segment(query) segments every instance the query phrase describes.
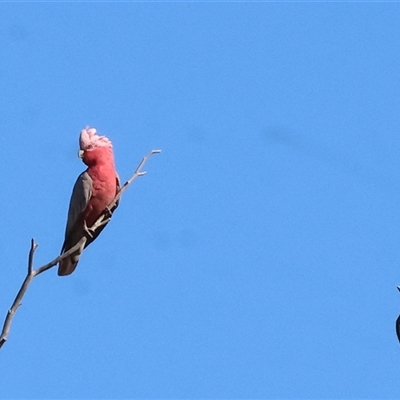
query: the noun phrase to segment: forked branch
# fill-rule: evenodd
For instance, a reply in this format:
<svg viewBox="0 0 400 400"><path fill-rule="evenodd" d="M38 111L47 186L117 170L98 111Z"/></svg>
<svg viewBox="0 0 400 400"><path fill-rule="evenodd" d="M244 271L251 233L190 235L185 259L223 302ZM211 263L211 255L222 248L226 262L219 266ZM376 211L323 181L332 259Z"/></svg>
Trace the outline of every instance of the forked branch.
<svg viewBox="0 0 400 400"><path fill-rule="evenodd" d="M87 233L80 239L76 245L66 252L60 255L48 263L34 270L34 255L38 245L32 238L28 259L28 272L13 302L11 307L8 311L5 319L0 337L0 349L8 338L12 321L17 310L21 304L23 298L32 280L38 275L52 268L65 258L66 258L82 247L83 248L88 238ZM154 154L160 153L162 150L152 150L142 159L131 178L126 181L108 207L108 211L103 212L96 221L89 229L93 232L110 220L115 207L123 193L132 182L137 178L146 174L146 172L141 170L141 169L149 158Z"/></svg>

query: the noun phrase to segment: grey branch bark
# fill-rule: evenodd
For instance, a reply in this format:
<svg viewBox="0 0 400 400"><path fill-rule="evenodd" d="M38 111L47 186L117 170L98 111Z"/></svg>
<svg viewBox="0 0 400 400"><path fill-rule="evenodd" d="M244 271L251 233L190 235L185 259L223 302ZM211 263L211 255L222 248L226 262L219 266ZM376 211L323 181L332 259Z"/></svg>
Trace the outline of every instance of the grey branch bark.
<svg viewBox="0 0 400 400"><path fill-rule="evenodd" d="M28 271L23 283L14 300L11 307L7 312L0 338L0 349L4 344L8 338L12 321L17 310L21 304L23 298L30 284L35 277L57 265L60 261L72 254L82 246L83 248L88 238L87 233L84 235L76 245L66 252L60 255L48 263L34 270L34 255L38 245L32 238L28 259ZM115 209L115 206L123 193L132 182L137 178L146 174L146 171L141 171L141 169L149 158L154 154L160 153L162 150L153 150L144 156L131 178L126 181L108 207L108 211L102 213L94 224L90 228L91 231L95 231L106 222L111 219L111 215Z"/></svg>

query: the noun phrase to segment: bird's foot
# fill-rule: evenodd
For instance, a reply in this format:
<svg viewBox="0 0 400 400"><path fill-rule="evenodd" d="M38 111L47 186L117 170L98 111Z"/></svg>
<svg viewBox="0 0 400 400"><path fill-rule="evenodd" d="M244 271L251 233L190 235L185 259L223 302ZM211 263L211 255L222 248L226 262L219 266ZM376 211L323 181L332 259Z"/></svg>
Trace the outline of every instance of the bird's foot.
<svg viewBox="0 0 400 400"><path fill-rule="evenodd" d="M83 226L84 231L85 231L90 238L93 238L94 232L94 230L93 230L87 226L86 221L84 221Z"/></svg>
<svg viewBox="0 0 400 400"><path fill-rule="evenodd" d="M96 229L107 224L111 220L112 214L112 212L108 206L104 209L102 216L102 221L96 225Z"/></svg>
<svg viewBox="0 0 400 400"><path fill-rule="evenodd" d="M112 212L108 206L103 210L105 211L103 211L105 219L109 220L109 218L110 220L112 216Z"/></svg>

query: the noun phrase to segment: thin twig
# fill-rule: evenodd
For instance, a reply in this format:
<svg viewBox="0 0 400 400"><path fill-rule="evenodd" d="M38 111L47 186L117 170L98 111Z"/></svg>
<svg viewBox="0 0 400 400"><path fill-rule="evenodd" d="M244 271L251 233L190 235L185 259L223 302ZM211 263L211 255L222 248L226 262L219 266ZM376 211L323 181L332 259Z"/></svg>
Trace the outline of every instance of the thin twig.
<svg viewBox="0 0 400 400"><path fill-rule="evenodd" d="M11 307L8 311L5 319L0 337L0 349L8 338L12 321L17 310L21 304L23 298L32 280L38 275L50 269L79 249L83 249L88 237L85 232L85 236L80 239L77 244L66 252L60 255L53 260L35 270L33 266L35 252L39 245L32 238L28 259L28 271L20 289L17 294ZM151 156L161 152L161 150L152 150L143 158L132 176L121 188L113 200L107 208L110 211L104 211L90 228L93 233L101 226L107 223L111 218L111 216L122 194L131 183L138 177L147 173L140 170Z"/></svg>
<svg viewBox="0 0 400 400"><path fill-rule="evenodd" d="M28 264L28 276L31 272L32 274L33 266L33 261L34 253L36 249L38 246L34 241L34 239L31 239L31 248L29 253Z"/></svg>
<svg viewBox="0 0 400 400"><path fill-rule="evenodd" d="M114 199L108 207L111 211L113 208L119 200L123 193L132 182L137 178L146 174L147 173L146 171L142 171L140 170L151 156L154 154L157 154L161 152L161 150L152 150L145 156L143 158L139 164L131 178L126 181L124 185L121 188Z"/></svg>

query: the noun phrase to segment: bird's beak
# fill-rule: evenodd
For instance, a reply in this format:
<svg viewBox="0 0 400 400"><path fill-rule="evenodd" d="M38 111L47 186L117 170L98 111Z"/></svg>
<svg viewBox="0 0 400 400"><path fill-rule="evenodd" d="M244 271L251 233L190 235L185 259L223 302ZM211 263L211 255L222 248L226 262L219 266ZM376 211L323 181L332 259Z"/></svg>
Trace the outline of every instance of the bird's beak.
<svg viewBox="0 0 400 400"><path fill-rule="evenodd" d="M79 158L83 158L84 152L83 150L79 150L78 152L78 156Z"/></svg>

